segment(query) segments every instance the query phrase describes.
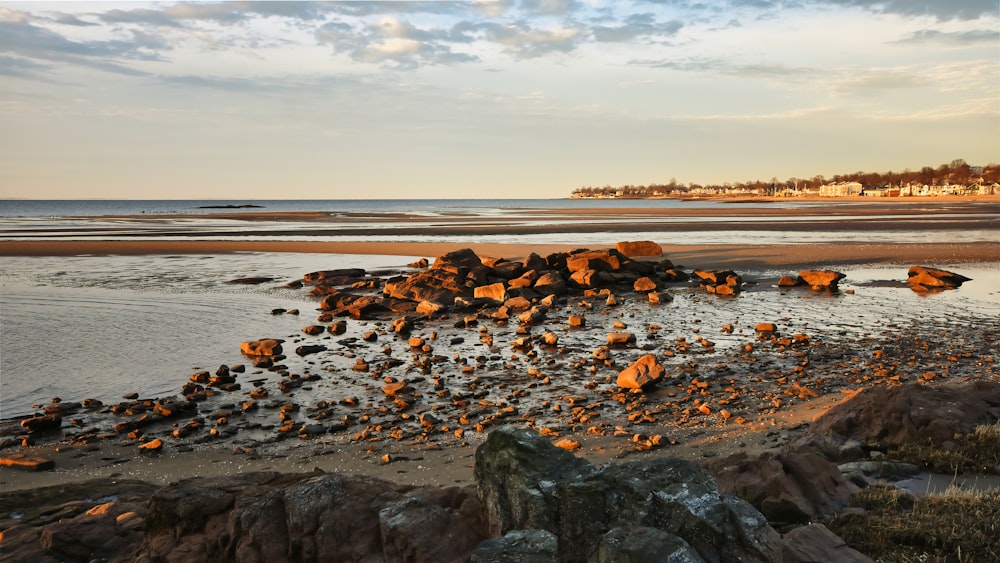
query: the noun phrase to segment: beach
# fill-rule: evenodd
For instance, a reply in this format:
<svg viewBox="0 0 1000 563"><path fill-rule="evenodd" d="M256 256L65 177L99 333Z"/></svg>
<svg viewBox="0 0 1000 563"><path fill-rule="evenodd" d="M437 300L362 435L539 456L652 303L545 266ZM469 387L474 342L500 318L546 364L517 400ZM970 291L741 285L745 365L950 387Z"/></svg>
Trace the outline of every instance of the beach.
<svg viewBox="0 0 1000 563"><path fill-rule="evenodd" d="M328 360L289 357L290 370L333 376L350 372L358 358L389 358L401 366L383 376L428 382L440 378L451 392L477 378L495 380L479 411L479 420L493 420L494 410L512 407L520 416L494 419L548 429L555 436L581 441L580 454L601 461L651 453L636 450L635 434L665 436L671 446L652 449L652 453L693 457L766 449L791 440L808 422L862 386L921 379L930 368L894 369L888 377L849 377L855 367L840 360L846 353L878 373L887 363L870 355L874 349L886 350L905 337L947 332L951 341L926 352L927 362L934 362L935 354L955 355L956 340L967 355L995 360L997 294L988 277L943 295L916 296L904 285L908 265L925 264L984 273L1000 262L1000 242L990 239L997 231L996 211L988 203L961 208L988 232L975 242L848 243L682 244L671 242L678 224L670 222L660 241L664 257L681 269L732 269L751 282L734 301L709 295L687 282L663 287L676 296L667 316L627 290L614 290L621 303L613 307L581 294L555 306L544 329L558 333L564 343L559 350L510 350L518 334L516 323L497 323L484 317L472 327L455 328L454 315L422 322L415 330L433 350L433 363L413 350L381 320L350 322L343 339L377 331L380 339L368 346L354 341ZM106 430L120 417L92 409L77 410L78 425L65 426L62 433L39 433L34 446L4 448L55 460L55 470L35 473L0 468L5 490L25 489L98 476L124 476L166 484L183 477L259 469L288 470L322 469L370 474L416 484L469 483L472 451L487 432L454 422L470 410L455 407L453 401L423 399L374 423L385 397L377 384L358 382L342 387L316 384L316 390L285 393L287 399L305 406L351 393L368 409L343 405L330 410L349 421L345 430L308 439L274 440L277 411L259 415L233 409L253 387L241 376L245 388L197 408L204 423L193 439L174 439L170 434L179 422L131 437ZM404 259L435 258L467 247L484 259L512 261L578 249L574 244L385 241L375 226L355 240L315 240L312 231L292 240L229 240L216 236L165 237L148 232L138 240L103 240L95 236L4 241L0 256L25 258L71 256L114 263L115 257L146 256L142 269L155 268L157 256L181 258L232 255L250 263L266 262L269 256L331 256L330 268L340 267L345 256L393 256L406 272ZM639 402L654 401L647 423L629 420L628 411L610 406L614 377L643 351L665 351L673 380ZM787 296L776 287L777 278L809 267L845 271L848 281L831 297L810 295L808 290ZM935 220L914 221L914 208L866 203L838 222L838 230L864 230L870 219L905 212L909 221L933 230ZM811 335L814 346L800 351L758 344L753 324L776 320L787 332ZM713 379L712 388L723 402L702 417L679 414L698 377ZM596 362L591 353L614 331L638 334L639 343L613 351L611 361ZM996 378L993 368L959 361L941 378ZM740 350L757 346L775 378L755 379L753 364L740 365ZM421 226L425 219L394 214L391 222L432 235L446 231L450 220ZM776 221L789 214L797 216L796 229L809 229L811 211L764 208L752 210ZM571 214L599 216L601 226L650 209L575 210ZM288 222L291 217L254 212L235 220L251 222L258 234L274 234L263 223ZM795 395L774 380L793 373L805 353L815 356L805 378L796 376ZM600 416L586 423L553 405L592 404ZM290 326L315 324L305 306L300 318L283 318L272 336L288 339ZM160 435L168 444L158 456L135 456L137 445ZM208 434L213 416L228 411L238 431ZM592 330L566 331L565 315L580 313L591 317ZM589 229L571 222L536 224L534 231L576 232ZM383 432L358 439L366 427L411 426L396 439ZM726 218L729 208L682 212L696 220ZM421 412L434 412L441 421L429 436L417 421ZM547 373L568 377L550 392L537 387ZM496 221L493 235L528 229L520 218L515 226ZM327 215L296 213L294 219L324 227ZM727 386L755 399L724 401ZM130 223L175 221L176 217L131 217ZM491 332L497 341L487 347L476 341L480 330ZM606 249L630 238L628 232L608 235ZM230 353L215 362L224 365L249 360ZM100 439L73 440L93 425ZM719 409L739 414L742 424L717 416ZM509 384L531 392L521 397L504 390ZM842 324L825 318L830 312L847 316ZM682 320L674 326L656 328L671 316ZM561 216L566 210L550 210L530 215ZM713 345L689 347L704 335ZM920 319L927 314L943 317L933 324ZM272 286L295 280L288 278L268 281ZM85 397L62 397L63 402L80 401ZM274 378L258 369L256 378ZM268 323L265 310L254 313ZM894 322L879 315L898 314ZM178 373L177 388L187 376ZM724 331L735 323L735 335Z"/></svg>

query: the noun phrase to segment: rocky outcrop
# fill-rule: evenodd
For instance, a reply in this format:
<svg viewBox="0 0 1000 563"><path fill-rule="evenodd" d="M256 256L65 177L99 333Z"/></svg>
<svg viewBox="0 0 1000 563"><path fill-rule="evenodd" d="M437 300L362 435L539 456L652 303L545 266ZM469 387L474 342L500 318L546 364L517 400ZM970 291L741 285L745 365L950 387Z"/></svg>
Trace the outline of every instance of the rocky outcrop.
<svg viewBox="0 0 1000 563"><path fill-rule="evenodd" d="M599 469L559 448L533 430L505 428L493 432L476 453L475 473L490 530L494 535L506 535L516 530L546 530L557 537L559 561L614 560L600 558L599 553L623 553L622 538L642 537L645 546L654 546L663 560L669 560L672 554L680 560L697 560L694 555L708 561L773 561L779 558L779 538L760 513L743 500L720 493L714 477L693 463L670 458L652 459Z"/></svg>
<svg viewBox="0 0 1000 563"><path fill-rule="evenodd" d="M976 381L967 383L927 385L915 383L896 387L878 387L865 389L852 398L832 408L812 424L808 432L799 442L800 447L815 447L832 457L846 442L859 442L863 444L897 445L910 442L939 445L953 439L954 435L971 433L978 425L995 423L1000 417L1000 383L992 381Z"/></svg>
<svg viewBox="0 0 1000 563"><path fill-rule="evenodd" d="M907 282L914 291L937 291L947 289L954 289L960 287L964 282L971 281L971 279L956 273L929 267L914 265L909 268Z"/></svg>
<svg viewBox="0 0 1000 563"><path fill-rule="evenodd" d="M765 452L754 458L742 453L708 463L706 467L718 480L721 491L736 495L748 501L764 514L771 523L800 524L828 518L849 504L851 496L858 488L843 477L837 466L816 454L787 452L783 453Z"/></svg>
<svg viewBox="0 0 1000 563"><path fill-rule="evenodd" d="M463 561L485 537L477 498L472 488L412 488L369 477L332 474L307 474L285 475L267 472L214 478L189 479L166 487L154 494L149 504L146 537L134 561L419 561L430 562Z"/></svg>

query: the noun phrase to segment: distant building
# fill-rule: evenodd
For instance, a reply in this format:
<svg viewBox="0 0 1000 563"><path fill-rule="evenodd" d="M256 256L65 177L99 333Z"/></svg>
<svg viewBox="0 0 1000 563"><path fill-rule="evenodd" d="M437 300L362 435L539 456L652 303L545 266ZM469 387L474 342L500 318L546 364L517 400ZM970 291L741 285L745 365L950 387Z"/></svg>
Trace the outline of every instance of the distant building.
<svg viewBox="0 0 1000 563"><path fill-rule="evenodd" d="M822 197L838 197L857 196L861 195L864 189L861 183L857 182L839 182L824 185L819 188L819 195Z"/></svg>

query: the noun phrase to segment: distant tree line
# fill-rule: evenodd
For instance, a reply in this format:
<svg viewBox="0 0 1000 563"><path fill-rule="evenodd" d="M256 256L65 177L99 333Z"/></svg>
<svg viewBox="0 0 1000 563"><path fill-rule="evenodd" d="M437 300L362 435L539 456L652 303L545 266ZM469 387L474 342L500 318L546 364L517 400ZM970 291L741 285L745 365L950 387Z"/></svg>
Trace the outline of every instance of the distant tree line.
<svg viewBox="0 0 1000 563"><path fill-rule="evenodd" d="M783 181L773 178L769 181L756 180L744 182L701 185L696 183L680 184L673 179L667 184L633 185L593 187L589 186L578 188L572 192L573 197L583 198L604 197L629 198L667 197L704 193L742 193L754 195L769 195L790 190L803 192L818 191L821 186L833 183L856 182L867 188L915 185L989 185L1000 182L1000 165L992 164L981 167L973 167L960 158L934 168L926 166L918 170L905 169L901 172L868 173L862 172L835 175L829 178L819 175L809 178L790 178Z"/></svg>

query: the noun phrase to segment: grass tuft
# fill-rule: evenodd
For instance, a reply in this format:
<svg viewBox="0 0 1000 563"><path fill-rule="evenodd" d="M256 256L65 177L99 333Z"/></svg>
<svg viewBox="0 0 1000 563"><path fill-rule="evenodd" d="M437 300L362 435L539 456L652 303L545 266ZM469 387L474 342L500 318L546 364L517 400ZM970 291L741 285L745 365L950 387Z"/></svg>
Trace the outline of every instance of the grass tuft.
<svg viewBox="0 0 1000 563"><path fill-rule="evenodd" d="M936 560L961 562L1000 561L1000 490L968 492L952 488L943 493L919 498L888 485L878 484L859 491L852 496L852 505L864 511L846 512L833 518L827 526L849 545L876 560L902 562Z"/></svg>
<svg viewBox="0 0 1000 563"><path fill-rule="evenodd" d="M975 473L984 474L993 474L1000 465L1000 422L990 425L981 425L968 435L957 435L948 449L928 444L905 444L889 448L886 453L892 459L916 464L938 473L953 474Z"/></svg>

